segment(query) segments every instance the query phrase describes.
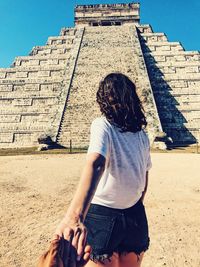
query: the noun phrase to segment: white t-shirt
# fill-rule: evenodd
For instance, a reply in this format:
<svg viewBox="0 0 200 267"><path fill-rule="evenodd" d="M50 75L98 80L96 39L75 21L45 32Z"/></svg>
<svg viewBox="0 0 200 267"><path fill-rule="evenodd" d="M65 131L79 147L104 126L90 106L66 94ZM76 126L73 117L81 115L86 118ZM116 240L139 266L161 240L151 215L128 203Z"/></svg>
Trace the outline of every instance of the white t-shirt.
<svg viewBox="0 0 200 267"><path fill-rule="evenodd" d="M120 132L119 128L110 124L105 117L99 117L92 122L90 134L90 143L87 154L88 153L96 152L102 155L106 158L106 165L94 196L91 203L99 204L108 207L122 209L133 206L140 198L145 186L146 172L151 168L150 147L148 138L144 130L135 133L131 132Z"/></svg>

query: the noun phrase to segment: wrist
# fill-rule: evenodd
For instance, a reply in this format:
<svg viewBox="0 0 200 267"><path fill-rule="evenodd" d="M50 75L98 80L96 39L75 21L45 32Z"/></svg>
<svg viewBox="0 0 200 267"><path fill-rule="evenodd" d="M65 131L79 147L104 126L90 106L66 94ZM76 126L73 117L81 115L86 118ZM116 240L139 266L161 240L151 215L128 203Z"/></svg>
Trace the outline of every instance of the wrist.
<svg viewBox="0 0 200 267"><path fill-rule="evenodd" d="M76 222L76 223L84 221L83 220L83 215L80 213L74 212L74 211L72 212L67 212L65 216L64 217L64 221L71 222Z"/></svg>

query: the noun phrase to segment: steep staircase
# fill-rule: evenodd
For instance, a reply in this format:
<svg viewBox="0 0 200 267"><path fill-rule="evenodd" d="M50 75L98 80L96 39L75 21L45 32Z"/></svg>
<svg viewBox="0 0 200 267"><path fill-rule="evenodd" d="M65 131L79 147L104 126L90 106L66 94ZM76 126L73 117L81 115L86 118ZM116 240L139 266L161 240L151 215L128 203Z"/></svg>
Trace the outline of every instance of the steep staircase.
<svg viewBox="0 0 200 267"><path fill-rule="evenodd" d="M90 125L92 120L100 114L99 108L96 103L96 93L100 80L108 74L116 71L124 73L136 83L139 96L141 96L146 112L147 119L149 123L149 131L153 139L162 129L157 112L143 56L139 40L137 31L134 25L120 27L116 26L108 27L86 27L84 33L77 64L73 77L70 93L57 140L58 143L64 146L68 147L72 141L72 146L84 148L88 146Z"/></svg>
<svg viewBox="0 0 200 267"><path fill-rule="evenodd" d="M140 34L140 39L145 60L158 111L163 129L171 139L174 146L195 144L195 143L200 141L200 53L197 51L185 51L181 44L178 42L169 42L165 34L163 33L154 33L149 25L140 25L138 27Z"/></svg>

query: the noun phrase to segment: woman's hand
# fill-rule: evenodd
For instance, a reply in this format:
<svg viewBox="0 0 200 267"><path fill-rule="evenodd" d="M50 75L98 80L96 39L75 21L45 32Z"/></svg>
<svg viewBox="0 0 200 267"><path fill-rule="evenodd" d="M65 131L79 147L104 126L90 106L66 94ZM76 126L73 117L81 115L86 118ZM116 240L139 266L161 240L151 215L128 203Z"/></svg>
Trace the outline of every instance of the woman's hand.
<svg viewBox="0 0 200 267"><path fill-rule="evenodd" d="M82 223L80 218L74 218L64 217L56 229L55 234L71 243L72 245L76 250L77 256L77 260L80 260L83 255L86 242L87 230L83 223Z"/></svg>

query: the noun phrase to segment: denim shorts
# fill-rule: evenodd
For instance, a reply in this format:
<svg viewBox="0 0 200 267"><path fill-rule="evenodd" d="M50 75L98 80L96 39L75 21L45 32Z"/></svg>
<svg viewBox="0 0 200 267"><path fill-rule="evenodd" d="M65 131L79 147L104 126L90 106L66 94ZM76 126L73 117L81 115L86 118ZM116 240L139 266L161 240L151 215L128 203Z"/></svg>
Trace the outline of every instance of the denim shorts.
<svg viewBox="0 0 200 267"><path fill-rule="evenodd" d="M87 238L87 244L91 245L92 249L92 253L90 259L96 262L104 262L104 260L108 259L112 256L113 252L121 253L125 253L134 252L139 256L141 252L143 252L147 250L149 246L148 224L144 206L140 199L135 205L129 208L125 209L119 209L111 208L96 204L91 204L89 210L85 219L85 225L88 231Z"/></svg>

